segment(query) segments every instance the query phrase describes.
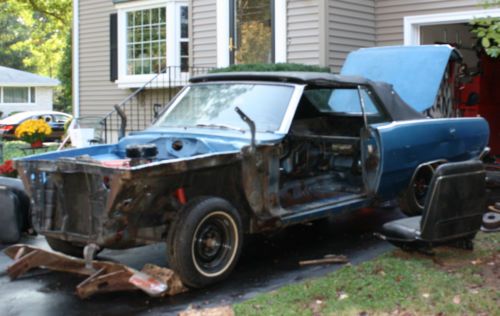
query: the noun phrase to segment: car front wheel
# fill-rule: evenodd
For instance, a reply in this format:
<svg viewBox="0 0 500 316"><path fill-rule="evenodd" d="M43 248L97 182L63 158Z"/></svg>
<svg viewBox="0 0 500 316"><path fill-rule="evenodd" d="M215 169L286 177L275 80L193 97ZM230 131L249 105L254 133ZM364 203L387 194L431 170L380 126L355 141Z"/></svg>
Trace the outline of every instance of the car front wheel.
<svg viewBox="0 0 500 316"><path fill-rule="evenodd" d="M167 243L169 264L172 269L177 272L185 285L195 288L201 288L224 279L230 274L236 264L241 251L242 239L242 227L240 215L236 209L226 200L214 197L201 197L191 201L181 210L180 215L169 231Z"/></svg>

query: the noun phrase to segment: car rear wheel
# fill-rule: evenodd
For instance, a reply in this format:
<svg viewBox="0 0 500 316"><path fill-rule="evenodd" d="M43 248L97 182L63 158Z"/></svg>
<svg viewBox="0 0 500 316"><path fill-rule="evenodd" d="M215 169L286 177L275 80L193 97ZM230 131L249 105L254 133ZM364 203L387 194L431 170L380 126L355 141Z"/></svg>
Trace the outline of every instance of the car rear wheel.
<svg viewBox="0 0 500 316"><path fill-rule="evenodd" d="M409 216L417 216L422 214L424 208L425 202L430 184L435 170L432 165L424 165L418 170L412 179L410 184L408 188L404 191L400 198L400 207L403 213Z"/></svg>
<svg viewBox="0 0 500 316"><path fill-rule="evenodd" d="M167 244L169 266L178 273L183 283L191 288L201 288L225 279L231 273L240 255L242 242L242 227L240 215L236 209L227 201L216 197L201 197L191 201L181 210L179 218L170 229Z"/></svg>

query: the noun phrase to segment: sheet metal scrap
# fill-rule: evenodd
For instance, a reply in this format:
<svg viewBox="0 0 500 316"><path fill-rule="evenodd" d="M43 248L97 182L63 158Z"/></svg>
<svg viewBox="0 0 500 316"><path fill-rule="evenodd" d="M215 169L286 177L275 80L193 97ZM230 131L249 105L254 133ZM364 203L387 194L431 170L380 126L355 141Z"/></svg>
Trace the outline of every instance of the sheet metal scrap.
<svg viewBox="0 0 500 316"><path fill-rule="evenodd" d="M172 270L160 267L150 264L146 264L141 271L136 270L122 264L106 261L101 261L93 260L90 267L86 264L85 260L31 246L30 245L18 244L9 247L3 251L15 262L7 268L7 272L12 280L17 278L33 268L44 268L56 271L73 273L89 277L76 286L76 291L78 296L83 299L99 293L122 291L141 290L154 297L169 296L178 294L187 291L178 277Z"/></svg>

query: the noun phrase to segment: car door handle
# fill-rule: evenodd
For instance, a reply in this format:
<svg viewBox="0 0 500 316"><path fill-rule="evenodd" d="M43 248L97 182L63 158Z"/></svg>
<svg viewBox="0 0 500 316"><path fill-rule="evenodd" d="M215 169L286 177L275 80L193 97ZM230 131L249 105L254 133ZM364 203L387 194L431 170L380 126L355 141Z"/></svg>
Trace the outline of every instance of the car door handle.
<svg viewBox="0 0 500 316"><path fill-rule="evenodd" d="M449 134L454 138L456 135L456 129L454 128L450 128L449 130Z"/></svg>

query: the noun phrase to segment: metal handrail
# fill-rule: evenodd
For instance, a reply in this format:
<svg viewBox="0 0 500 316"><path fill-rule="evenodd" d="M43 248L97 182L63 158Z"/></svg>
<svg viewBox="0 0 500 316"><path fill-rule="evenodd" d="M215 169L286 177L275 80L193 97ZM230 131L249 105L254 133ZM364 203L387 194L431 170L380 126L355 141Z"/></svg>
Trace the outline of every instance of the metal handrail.
<svg viewBox="0 0 500 316"><path fill-rule="evenodd" d="M121 107L123 106L129 101L140 93L147 88L147 86L155 80L162 74L166 73L167 68L164 68L161 72L157 73L154 77L147 82L141 87L128 96L118 104L114 105L115 110L110 111L103 119L105 119L110 116L116 112L116 106Z"/></svg>
<svg viewBox="0 0 500 316"><path fill-rule="evenodd" d="M160 88L169 91L164 94L156 97L158 104L150 104L153 106L165 106L175 93L175 89L187 84L187 79L194 74L198 74L205 73L212 69L207 67L191 67L185 68L178 66L168 66L154 76L139 88L129 95L119 103L114 105L114 109L105 115L100 122L104 129L104 140L106 143L112 138L110 133L114 131L118 132L119 138L124 136L127 128L126 123L127 121L132 125L136 123L135 130L145 127L143 121L140 121L142 115L142 119L147 121L152 112L149 108L145 107L144 109L139 108L139 95L148 88ZM133 115L127 120L125 113ZM182 77L186 74L186 78ZM137 99L137 103L133 102ZM159 98L164 100L158 100ZM163 77L159 76L166 75Z"/></svg>

